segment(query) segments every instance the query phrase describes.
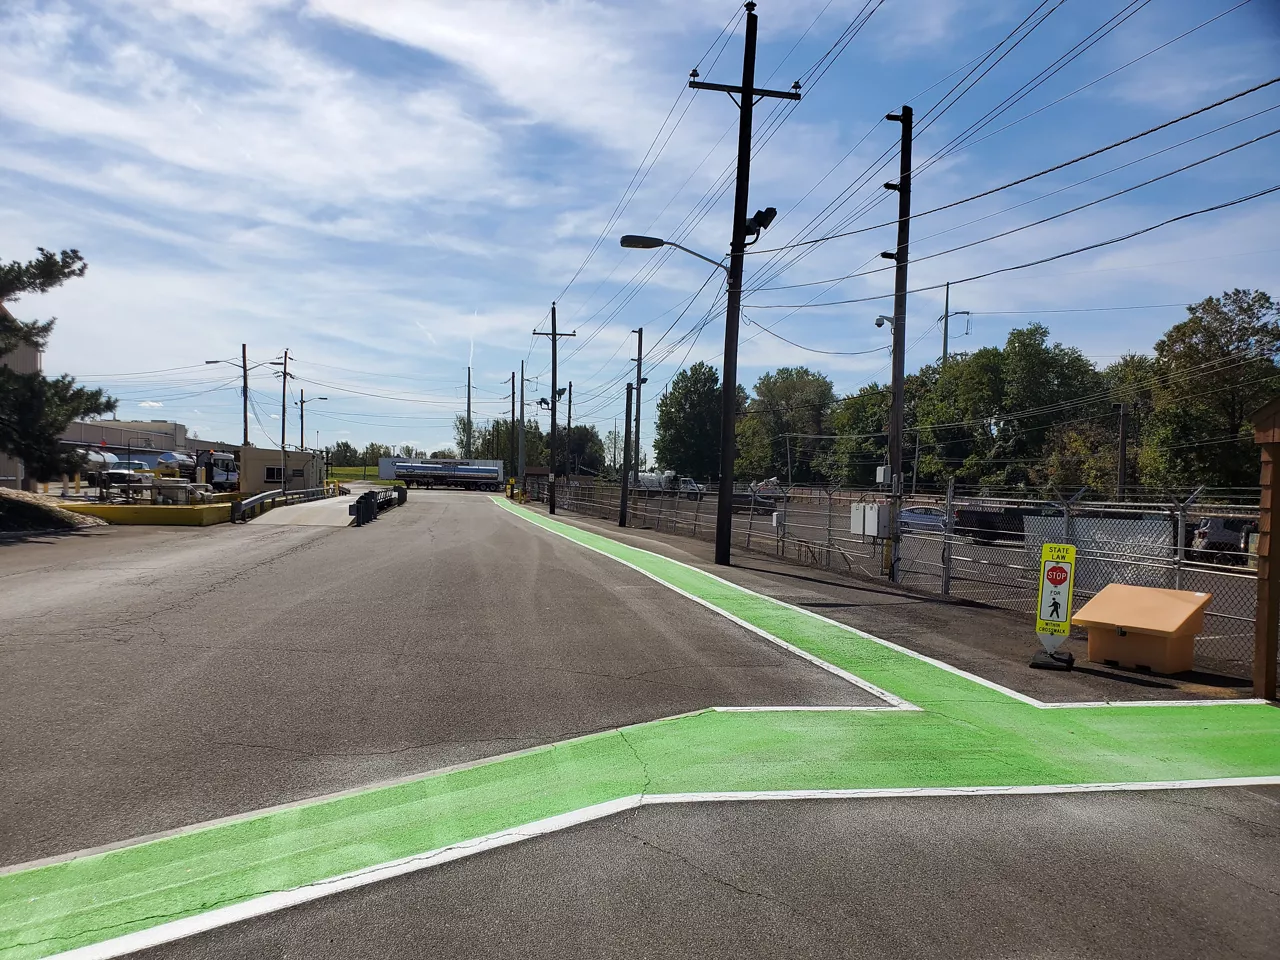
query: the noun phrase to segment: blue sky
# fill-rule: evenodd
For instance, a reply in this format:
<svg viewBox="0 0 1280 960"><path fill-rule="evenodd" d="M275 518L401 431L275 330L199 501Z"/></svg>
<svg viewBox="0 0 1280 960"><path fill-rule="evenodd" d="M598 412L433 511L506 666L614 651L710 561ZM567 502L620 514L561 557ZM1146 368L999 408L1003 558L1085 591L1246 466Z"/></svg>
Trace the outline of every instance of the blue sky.
<svg viewBox="0 0 1280 960"><path fill-rule="evenodd" d="M111 388L125 417L178 419L205 437L234 441L240 434L236 371L209 358L272 360L289 347L297 390L329 398L308 406L307 441L449 445L472 363L476 420L505 414L510 373L527 360L530 398L548 394L548 341L530 336L558 297L561 329L579 333L561 351L561 383L574 382L576 417L608 430L620 415L636 326L646 337L645 447L651 437L655 398L681 364L719 361L724 321L712 268L676 252L622 251L616 237L628 231L675 237L714 257L726 252L733 191L716 187L734 155L736 111L726 95L684 89L691 66L713 82L741 79L741 5L723 0L653 0L645 4L561 0L97 0L91 3L7 1L0 16L0 257L27 258L39 247L79 247L91 265L86 278L13 308L23 318L59 317L45 369ZM1273 78L1280 63L1280 10L1268 0L1029 0L760 0L759 81L783 89L821 63L800 105L760 104L751 203L781 211L759 249L890 221L895 199L878 185L896 176L896 125L880 118L907 102L921 115L1028 15L1050 15L915 140L914 210L926 210L1014 180ZM1096 158L913 223L911 287L928 287L1060 253L1280 184L1280 135L1078 212L943 256L926 257L1092 201L1278 129L1278 84ZM1001 342L1009 329L1035 319L1100 362L1150 346L1183 313L1177 306L1239 285L1280 293L1279 193L1063 260L952 287L951 307L974 315L953 321L953 350ZM892 225L748 261L740 382L780 365L806 364L827 373L842 393L888 375L887 334L872 323L891 300L821 305L891 294L892 271L815 284L880 266L895 237ZM942 290L925 290L908 303L909 369L940 355ZM933 156L1113 17L1128 18L948 154ZM280 387L266 366L253 371L253 442L278 442ZM860 14L871 16L834 60L821 58ZM805 228L840 197L848 199L812 233ZM289 442L297 442L296 406L289 405Z"/></svg>

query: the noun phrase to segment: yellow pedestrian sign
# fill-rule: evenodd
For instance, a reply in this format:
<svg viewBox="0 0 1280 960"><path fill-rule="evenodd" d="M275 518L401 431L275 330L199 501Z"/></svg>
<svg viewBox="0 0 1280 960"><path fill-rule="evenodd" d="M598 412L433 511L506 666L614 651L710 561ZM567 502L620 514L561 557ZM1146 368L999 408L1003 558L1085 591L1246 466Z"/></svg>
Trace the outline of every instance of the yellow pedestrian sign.
<svg viewBox="0 0 1280 960"><path fill-rule="evenodd" d="M1036 630L1047 649L1053 651L1069 633L1076 557L1076 546L1065 544L1046 543L1042 546Z"/></svg>

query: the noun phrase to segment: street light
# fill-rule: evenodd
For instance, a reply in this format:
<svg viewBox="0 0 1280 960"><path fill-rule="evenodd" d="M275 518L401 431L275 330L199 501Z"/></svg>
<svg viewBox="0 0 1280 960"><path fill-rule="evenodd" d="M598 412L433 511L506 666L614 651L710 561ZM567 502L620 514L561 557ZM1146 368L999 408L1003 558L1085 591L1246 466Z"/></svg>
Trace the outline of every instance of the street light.
<svg viewBox="0 0 1280 960"><path fill-rule="evenodd" d="M323 401L327 401L328 397L314 397L309 400L305 397L305 391L303 388L300 392L300 400L295 402L300 408L300 436L301 440L299 448L305 451L305 406L307 402Z"/></svg>
<svg viewBox="0 0 1280 960"><path fill-rule="evenodd" d="M666 246L672 247L720 268L728 275L729 269L723 262L715 260L677 243L658 238L639 235L625 235L620 238L621 247L629 249L654 249Z"/></svg>

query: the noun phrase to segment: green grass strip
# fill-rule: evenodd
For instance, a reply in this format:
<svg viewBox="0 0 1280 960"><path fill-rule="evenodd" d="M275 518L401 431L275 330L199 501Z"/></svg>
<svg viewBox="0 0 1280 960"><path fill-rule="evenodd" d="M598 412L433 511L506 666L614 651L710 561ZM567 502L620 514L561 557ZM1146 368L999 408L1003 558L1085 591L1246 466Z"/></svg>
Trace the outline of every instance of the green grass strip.
<svg viewBox="0 0 1280 960"><path fill-rule="evenodd" d="M703 713L608 732L460 770L201 829L80 859L0 877L0 959L43 957L277 891L294 889L343 874L641 792L657 793L1132 782L1280 775L1280 710L1248 704L1196 708L1130 707L1042 710L886 646L855 630L827 623L668 559L498 501L522 518L624 561L920 706L922 711Z"/></svg>

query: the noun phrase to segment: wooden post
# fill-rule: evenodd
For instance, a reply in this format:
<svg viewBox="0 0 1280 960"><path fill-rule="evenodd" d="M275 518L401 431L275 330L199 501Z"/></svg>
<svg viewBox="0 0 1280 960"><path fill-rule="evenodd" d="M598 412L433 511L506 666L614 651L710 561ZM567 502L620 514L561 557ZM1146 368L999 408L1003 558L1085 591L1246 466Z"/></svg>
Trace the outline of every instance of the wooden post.
<svg viewBox="0 0 1280 960"><path fill-rule="evenodd" d="M1271 535L1274 488L1277 480L1276 459L1280 452L1280 398L1270 402L1254 414L1255 440L1261 447L1261 488L1257 574L1257 600L1253 673L1253 691L1255 696L1272 700L1277 698L1277 631L1280 626L1280 556L1271 557L1273 539Z"/></svg>

